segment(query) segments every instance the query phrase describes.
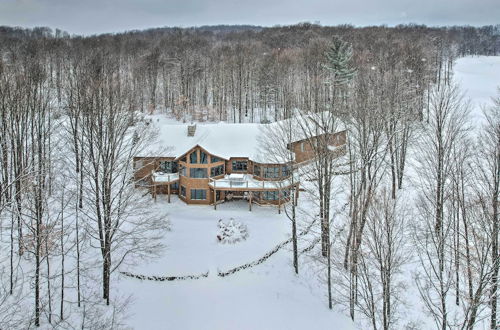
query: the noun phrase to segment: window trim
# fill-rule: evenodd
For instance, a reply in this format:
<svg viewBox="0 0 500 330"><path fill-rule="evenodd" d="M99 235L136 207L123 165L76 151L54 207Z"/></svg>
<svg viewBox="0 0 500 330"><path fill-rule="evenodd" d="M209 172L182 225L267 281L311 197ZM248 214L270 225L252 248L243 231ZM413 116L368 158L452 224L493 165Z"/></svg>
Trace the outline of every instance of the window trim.
<svg viewBox="0 0 500 330"><path fill-rule="evenodd" d="M193 200L207 200L207 189L190 189L190 199ZM196 197L197 193L195 192L202 192L205 194L202 194L204 198L197 198L193 198L193 192L195 196Z"/></svg>
<svg viewBox="0 0 500 330"><path fill-rule="evenodd" d="M208 154L205 152L201 150L200 149L199 154L200 162L198 163L203 164L208 164ZM204 154L204 158L203 156Z"/></svg>
<svg viewBox="0 0 500 330"><path fill-rule="evenodd" d="M178 167L177 162L176 162L173 160L160 160L158 163L158 170L163 172L165 173L174 174L172 173L177 173ZM162 168L162 163L169 163L170 171L167 171Z"/></svg>
<svg viewBox="0 0 500 330"><path fill-rule="evenodd" d="M215 166L210 168L210 177L216 177L222 175L226 174L225 173L225 168L224 164L220 164L222 165ZM222 169L220 173L221 174L215 174L213 173L216 168L220 168Z"/></svg>
<svg viewBox="0 0 500 330"><path fill-rule="evenodd" d="M191 167L189 173L189 178L200 179L204 179L208 178L208 173L207 168L203 167ZM193 176L193 174L195 171L204 172L204 176Z"/></svg>
<svg viewBox="0 0 500 330"><path fill-rule="evenodd" d="M196 150L194 151L193 152L189 154L189 163L192 164L198 164L198 151ZM195 159L194 163L193 161L193 154Z"/></svg>
<svg viewBox="0 0 500 330"><path fill-rule="evenodd" d="M231 167L233 172L248 172L248 160L232 160ZM245 163L245 169L235 169L235 166L233 166L237 163Z"/></svg>

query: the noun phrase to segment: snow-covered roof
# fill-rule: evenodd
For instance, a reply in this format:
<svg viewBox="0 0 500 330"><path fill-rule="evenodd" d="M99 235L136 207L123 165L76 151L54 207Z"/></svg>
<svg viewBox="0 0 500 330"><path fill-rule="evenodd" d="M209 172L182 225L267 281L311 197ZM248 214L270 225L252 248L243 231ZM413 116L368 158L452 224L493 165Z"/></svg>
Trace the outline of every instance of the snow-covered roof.
<svg viewBox="0 0 500 330"><path fill-rule="evenodd" d="M188 124L172 123L172 120L163 115L152 115L147 119L151 119L151 125L154 125L158 134L155 140L144 150L138 156L149 157L179 157L194 147L198 145L214 155L227 159L234 157L247 157L252 159L259 151L259 146L256 138L261 134L261 124L230 124L222 122L218 123L197 123L194 136L188 136L187 131Z"/></svg>
<svg viewBox="0 0 500 330"><path fill-rule="evenodd" d="M255 161L263 163L274 163L281 160L276 154L268 151L262 142L269 131L277 131L286 124L286 120L267 124L248 123L236 124L222 122L216 123L197 123L194 136L188 136L187 132L189 124L176 122L164 115L158 114L146 116L156 130L158 134L155 140L151 143L142 151L136 156L143 157L178 157L184 154L197 145L201 147L211 154L227 159L232 158L248 158ZM294 135L294 141L300 140L304 137L296 132L301 130L296 128Z"/></svg>

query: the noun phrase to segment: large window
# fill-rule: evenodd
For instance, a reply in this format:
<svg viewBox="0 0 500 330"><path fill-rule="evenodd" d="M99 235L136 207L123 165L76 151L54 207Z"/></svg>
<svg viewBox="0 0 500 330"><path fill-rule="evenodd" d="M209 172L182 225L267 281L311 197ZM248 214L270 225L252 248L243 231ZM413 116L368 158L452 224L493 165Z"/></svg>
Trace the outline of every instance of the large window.
<svg viewBox="0 0 500 330"><path fill-rule="evenodd" d="M202 151L200 151L200 163L203 164L207 164L208 162L208 157L206 153Z"/></svg>
<svg viewBox="0 0 500 330"><path fill-rule="evenodd" d="M193 164L197 164L198 162L197 151L195 151L191 153L189 157L190 159L190 163Z"/></svg>
<svg viewBox="0 0 500 330"><path fill-rule="evenodd" d="M210 176L213 177L221 175L225 174L224 173L224 165L218 165L220 166L212 167L211 170Z"/></svg>
<svg viewBox="0 0 500 330"><path fill-rule="evenodd" d="M176 183L171 184L171 189L174 190L178 190L179 187L178 182L174 182Z"/></svg>
<svg viewBox="0 0 500 330"><path fill-rule="evenodd" d="M222 161L222 159L214 156L211 156L211 163L214 163Z"/></svg>
<svg viewBox="0 0 500 330"><path fill-rule="evenodd" d="M267 167L263 168L263 177L266 178L279 178L279 172L280 168L278 167Z"/></svg>
<svg viewBox="0 0 500 330"><path fill-rule="evenodd" d="M176 173L177 171L177 166L176 162L172 161L160 161L159 164L159 169L161 172L168 173Z"/></svg>
<svg viewBox="0 0 500 330"><path fill-rule="evenodd" d="M206 190L202 189L191 189L190 191L191 195L191 199L194 200L206 200Z"/></svg>
<svg viewBox="0 0 500 330"><path fill-rule="evenodd" d="M279 198L279 191L266 191L262 193L262 199L267 200L278 200Z"/></svg>
<svg viewBox="0 0 500 330"><path fill-rule="evenodd" d="M235 171L247 171L247 161L233 161L232 164L232 170Z"/></svg>
<svg viewBox="0 0 500 330"><path fill-rule="evenodd" d="M260 176L260 166L256 165L254 165L254 175L259 176Z"/></svg>
<svg viewBox="0 0 500 330"><path fill-rule="evenodd" d="M190 168L190 177L193 178L207 178L207 169L205 168Z"/></svg>
<svg viewBox="0 0 500 330"><path fill-rule="evenodd" d="M282 167L282 176L285 177L289 176L290 174L290 167L287 165L286 165Z"/></svg>
<svg viewBox="0 0 500 330"><path fill-rule="evenodd" d="M181 165L178 167L180 167L180 171L179 171L181 176L187 176L187 171L186 167L185 167Z"/></svg>
<svg viewBox="0 0 500 330"><path fill-rule="evenodd" d="M185 186L181 186L180 195L185 198L186 196L186 190Z"/></svg>

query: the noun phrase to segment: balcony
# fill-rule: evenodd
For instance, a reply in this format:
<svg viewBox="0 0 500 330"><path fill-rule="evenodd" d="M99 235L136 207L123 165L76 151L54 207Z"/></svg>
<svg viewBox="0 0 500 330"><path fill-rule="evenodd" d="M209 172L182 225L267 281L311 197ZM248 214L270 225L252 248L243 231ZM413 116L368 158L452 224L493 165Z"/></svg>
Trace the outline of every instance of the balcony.
<svg viewBox="0 0 500 330"><path fill-rule="evenodd" d="M160 185L166 185L172 183L173 183L179 180L179 173L174 173L154 172L153 170L152 175L152 180L153 184Z"/></svg>
<svg viewBox="0 0 500 330"><path fill-rule="evenodd" d="M296 184L299 182L297 173L293 178L291 177L282 180L268 181L264 181L255 179L253 175L249 174L240 174L232 173L234 174L227 175L223 178L219 179L214 179L210 178L209 182L209 186L214 189L219 190L232 190L255 191L278 190L286 188Z"/></svg>

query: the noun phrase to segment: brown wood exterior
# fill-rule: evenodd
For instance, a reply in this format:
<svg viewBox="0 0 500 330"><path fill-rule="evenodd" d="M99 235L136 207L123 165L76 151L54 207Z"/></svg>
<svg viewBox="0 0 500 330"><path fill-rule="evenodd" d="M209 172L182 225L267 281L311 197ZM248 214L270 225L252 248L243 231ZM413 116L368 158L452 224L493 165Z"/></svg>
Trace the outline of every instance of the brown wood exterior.
<svg viewBox="0 0 500 330"><path fill-rule="evenodd" d="M133 161L134 169L134 179L136 187L141 186L150 185L152 184L151 180L151 176L153 172L158 170L161 161L172 161L176 159L173 157L134 157Z"/></svg>
<svg viewBox="0 0 500 330"><path fill-rule="evenodd" d="M299 182L294 183L294 187L251 187L245 186L217 187L216 180L224 178L226 174L240 173L253 175L253 179L259 181L274 181L283 180L291 174L290 166L310 161L314 156L313 149L309 144L311 140L303 140L292 143L291 147L295 155L295 164L261 163L255 162L247 158L237 157L227 159L210 153L202 147L197 145L177 158L171 157L135 157L133 161L135 170L134 179L137 186L149 187L154 198L159 194L167 194L169 203L171 194L176 194L182 200L188 204L213 204L216 209L215 197L217 196L217 202L227 199L231 196L235 198L246 198L249 202L249 207L251 211L251 203L276 205L280 206L289 200L289 195L285 192L295 188L297 196L299 191ZM171 182L153 182L152 173L159 170L161 161L175 161L177 165L178 179L176 174ZM345 146L346 140L346 130L332 135L332 146ZM246 170L234 168L235 162L246 162L247 166Z"/></svg>
<svg viewBox="0 0 500 330"><path fill-rule="evenodd" d="M306 139L298 141L291 143L293 153L295 154L295 163L300 164L309 161L314 158L314 149L311 143L314 143L314 139ZM330 136L331 146L336 147L340 147L346 145L347 134L346 130L335 133ZM341 156L342 152L339 152L339 156Z"/></svg>

